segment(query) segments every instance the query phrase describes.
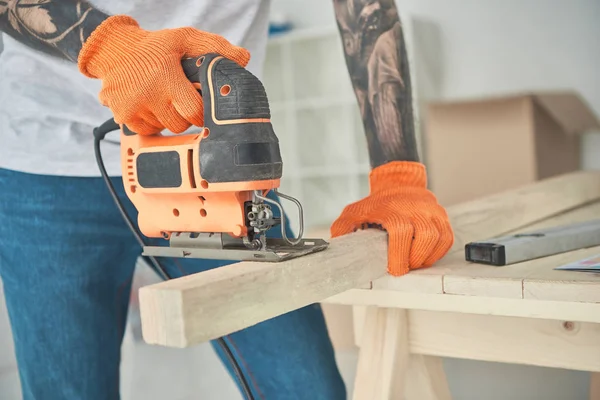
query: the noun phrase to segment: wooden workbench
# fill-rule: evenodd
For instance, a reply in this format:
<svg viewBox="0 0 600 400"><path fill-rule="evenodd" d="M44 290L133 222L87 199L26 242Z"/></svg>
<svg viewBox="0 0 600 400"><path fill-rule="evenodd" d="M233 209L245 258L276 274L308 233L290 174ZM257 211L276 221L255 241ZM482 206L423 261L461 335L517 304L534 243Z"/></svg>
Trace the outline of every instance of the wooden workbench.
<svg viewBox="0 0 600 400"><path fill-rule="evenodd" d="M599 273L557 271L552 268L574 261L600 254L600 246L507 266L498 267L466 263L463 250L457 250L447 256L433 268L415 271L401 278L386 276L373 281L369 288L353 289L327 299L323 302L353 306L355 340L360 352L354 391L354 399L402 399L401 392L406 389L406 400L451 399L439 356L478 360L535 365L593 372L590 399L600 399L600 277ZM600 218L600 202L592 202L529 225L527 229L540 228Z"/></svg>
<svg viewBox="0 0 600 400"><path fill-rule="evenodd" d="M576 172L447 208L455 234L455 244L449 253L432 267L397 277L387 276L387 240L384 232L368 230L333 239L326 251L280 263L244 262L140 288L140 307L144 339L149 343L173 347L187 347L228 334L315 302L351 305L354 311L355 339L360 349L354 399L401 399L404 392L406 400L451 399L439 357L443 356L600 372L600 274L553 270L556 266L600 253L600 248L585 249L504 267L486 266L464 262L464 245L469 242L507 233L600 218L600 173ZM311 232L311 236L329 237L329 231ZM593 387L598 389L598 374L594 374Z"/></svg>

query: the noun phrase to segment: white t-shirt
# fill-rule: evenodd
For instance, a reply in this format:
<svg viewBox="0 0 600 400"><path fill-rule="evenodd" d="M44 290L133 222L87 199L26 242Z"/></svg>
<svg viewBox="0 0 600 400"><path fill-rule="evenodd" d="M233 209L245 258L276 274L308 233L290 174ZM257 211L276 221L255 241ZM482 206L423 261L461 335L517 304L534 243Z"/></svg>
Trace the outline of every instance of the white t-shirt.
<svg viewBox="0 0 600 400"><path fill-rule="evenodd" d="M0 38L0 153L0 167L30 173L70 176L100 176L93 149L92 129L113 116L110 110L99 103L98 96L101 86L100 80L87 78L79 72L75 63L60 60L29 48L4 34ZM149 30L189 26L222 35L235 45L243 46L251 52L251 59L247 68L260 79L268 36L269 0L91 0L91 4L110 15L127 14L136 19L142 28ZM104 161L110 175L116 176L121 175L119 145L104 141L101 146ZM106 136L110 141L118 141L119 131Z"/></svg>

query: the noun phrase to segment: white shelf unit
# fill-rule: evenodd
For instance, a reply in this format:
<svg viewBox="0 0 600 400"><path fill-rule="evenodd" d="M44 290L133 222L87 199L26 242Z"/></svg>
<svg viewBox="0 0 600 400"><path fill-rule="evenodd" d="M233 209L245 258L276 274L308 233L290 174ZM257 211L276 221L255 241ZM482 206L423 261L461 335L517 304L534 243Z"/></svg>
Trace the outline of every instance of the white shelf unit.
<svg viewBox="0 0 600 400"><path fill-rule="evenodd" d="M281 191L298 199L303 206L305 229L331 224L346 205L368 195L369 158L360 114L345 62L339 33L333 29L289 33L271 39L268 46L263 81L269 97L274 129L279 138L284 166ZM282 203L295 234L299 227L299 216L294 204L282 199Z"/></svg>

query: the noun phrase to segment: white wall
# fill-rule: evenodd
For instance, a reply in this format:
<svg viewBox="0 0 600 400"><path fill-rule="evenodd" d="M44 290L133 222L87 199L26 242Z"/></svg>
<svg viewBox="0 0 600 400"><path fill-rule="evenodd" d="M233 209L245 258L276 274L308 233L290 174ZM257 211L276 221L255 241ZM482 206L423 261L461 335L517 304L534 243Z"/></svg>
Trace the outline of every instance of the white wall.
<svg viewBox="0 0 600 400"><path fill-rule="evenodd" d="M572 89L577 90L599 116L600 114L600 46L597 41L600 36L600 1L594 0L411 0L395 0L402 17L417 17L438 26L441 34L439 56L435 59L441 67L440 86L440 98L449 99L539 90ZM332 0L273 0L272 11L285 13L298 28L335 26ZM584 137L583 167L600 169L600 133Z"/></svg>
<svg viewBox="0 0 600 400"><path fill-rule="evenodd" d="M596 0L452 0L395 0L402 15L416 16L440 25L442 33L442 52L439 59L443 66L443 97L450 98L516 91L567 88L578 89L600 115L600 81L598 70L600 63L600 46L596 40L600 35L600 3ZM298 27L330 26L335 23L331 0L273 0L273 11L284 11Z"/></svg>

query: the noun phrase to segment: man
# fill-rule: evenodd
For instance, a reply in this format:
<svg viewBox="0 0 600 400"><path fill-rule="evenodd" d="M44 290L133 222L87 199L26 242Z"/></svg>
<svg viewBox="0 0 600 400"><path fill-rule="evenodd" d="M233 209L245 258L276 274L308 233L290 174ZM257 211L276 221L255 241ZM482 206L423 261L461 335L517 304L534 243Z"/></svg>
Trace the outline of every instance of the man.
<svg viewBox="0 0 600 400"><path fill-rule="evenodd" d="M0 57L0 267L25 399L118 399L120 350L134 265L141 250L115 206L98 172L93 153L91 129L112 116L140 134L152 134L167 129L176 134L202 124L202 100L180 69L180 59L215 51L248 68L260 78L267 39L269 1L255 0L94 0L0 0L0 28L4 33L4 49ZM343 39L347 63L361 109L372 165L370 195L344 209L330 229L334 237L372 226L387 230L389 237L389 272L399 277L412 269L430 266L447 252L454 239L445 211L426 188L425 168L418 160L413 128L410 80L402 31L396 8L391 0L334 0L335 14ZM250 385L255 398L278 399L345 399L346 393L336 365L320 307L309 306L231 335L226 340ZM107 144L103 150L108 170L130 215L136 212L124 193L120 179L119 144ZM166 266L174 277L226 264L207 260L170 260Z"/></svg>

